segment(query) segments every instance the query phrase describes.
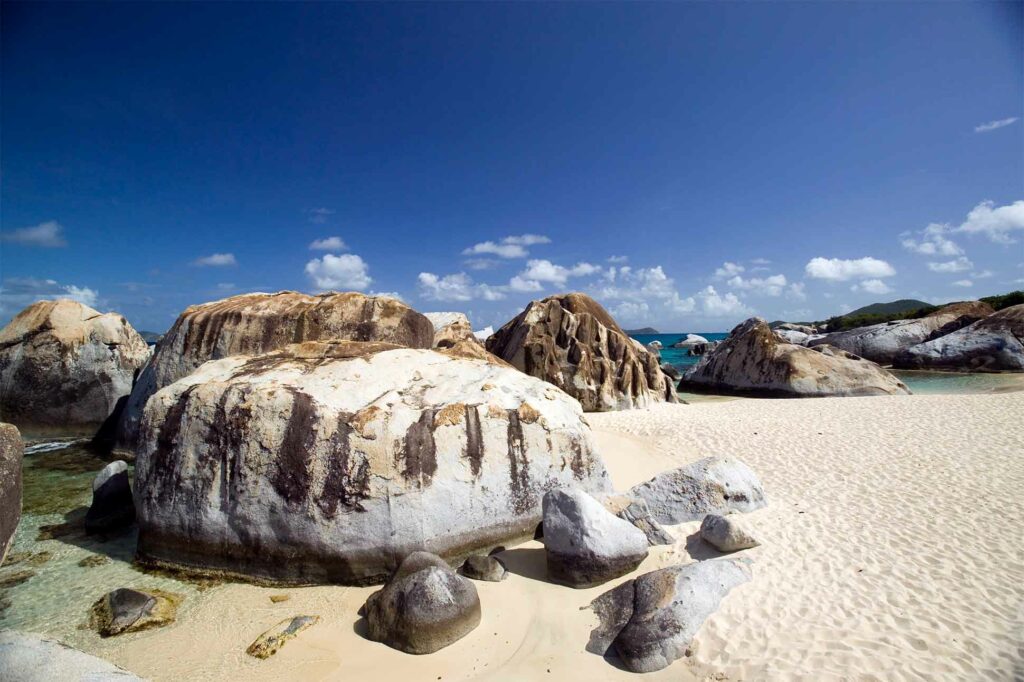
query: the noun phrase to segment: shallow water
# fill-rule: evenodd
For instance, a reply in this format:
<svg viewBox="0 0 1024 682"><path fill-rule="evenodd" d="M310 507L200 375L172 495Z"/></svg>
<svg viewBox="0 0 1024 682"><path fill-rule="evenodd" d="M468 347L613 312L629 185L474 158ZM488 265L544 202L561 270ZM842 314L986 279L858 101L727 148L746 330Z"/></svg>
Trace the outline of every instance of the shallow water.
<svg viewBox="0 0 1024 682"><path fill-rule="evenodd" d="M965 373L912 370L889 370L907 385L914 394L983 394L1024 390L1024 373Z"/></svg>

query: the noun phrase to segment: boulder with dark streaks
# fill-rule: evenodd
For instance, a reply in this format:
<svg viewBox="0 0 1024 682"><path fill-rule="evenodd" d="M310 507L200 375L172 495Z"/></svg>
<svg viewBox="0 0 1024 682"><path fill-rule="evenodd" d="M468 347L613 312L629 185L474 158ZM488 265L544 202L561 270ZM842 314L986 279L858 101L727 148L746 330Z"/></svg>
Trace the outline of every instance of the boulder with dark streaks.
<svg viewBox="0 0 1024 682"><path fill-rule="evenodd" d="M254 357L233 357L210 362L155 394L146 404L135 484L140 533L139 558L145 562L293 583L369 583L383 581L410 551L424 549L453 561L531 535L541 518L541 501L547 489L572 486L597 493L611 487L578 403L559 390L493 359L474 359L433 350L407 349L384 343L313 342Z"/></svg>

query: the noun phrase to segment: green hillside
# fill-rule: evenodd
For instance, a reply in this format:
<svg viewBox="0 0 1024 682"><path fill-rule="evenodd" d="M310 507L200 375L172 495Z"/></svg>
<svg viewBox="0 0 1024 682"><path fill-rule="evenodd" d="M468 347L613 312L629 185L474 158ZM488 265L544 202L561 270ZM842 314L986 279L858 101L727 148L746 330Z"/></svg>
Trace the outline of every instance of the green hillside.
<svg viewBox="0 0 1024 682"><path fill-rule="evenodd" d="M932 307L930 303L914 299L901 299L896 301L885 303L875 303L849 312L844 316L873 315L886 315L896 313L904 313Z"/></svg>

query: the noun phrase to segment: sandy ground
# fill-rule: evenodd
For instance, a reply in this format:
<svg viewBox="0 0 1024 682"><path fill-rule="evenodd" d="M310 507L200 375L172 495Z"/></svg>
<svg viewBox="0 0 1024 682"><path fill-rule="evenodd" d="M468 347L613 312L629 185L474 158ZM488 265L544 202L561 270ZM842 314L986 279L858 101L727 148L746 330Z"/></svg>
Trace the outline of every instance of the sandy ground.
<svg viewBox="0 0 1024 682"><path fill-rule="evenodd" d="M693 656L642 679L813 680L1024 679L1024 393L996 395L961 395L799 400L736 400L589 416L617 488L629 487L665 469L713 454L745 459L761 476L771 504L745 518L763 546L741 553L753 559L754 580L734 590L696 636ZM483 607L482 626L456 644L430 656L409 656L362 638L357 610L374 588L325 587L279 590L233 584L208 590L188 599L177 624L164 629L104 640L84 631L73 643L153 680L458 680L604 680L637 678L583 649L596 617L582 606L620 580L595 589L575 590L545 583L543 549L533 541L503 555L514 574L502 583L477 583ZM258 634L281 619L315 613L324 619L265 662L249 658L243 650ZM672 527L677 545L654 549L640 571L718 556L692 537L698 523ZM272 605L269 594L291 594L290 601Z"/></svg>

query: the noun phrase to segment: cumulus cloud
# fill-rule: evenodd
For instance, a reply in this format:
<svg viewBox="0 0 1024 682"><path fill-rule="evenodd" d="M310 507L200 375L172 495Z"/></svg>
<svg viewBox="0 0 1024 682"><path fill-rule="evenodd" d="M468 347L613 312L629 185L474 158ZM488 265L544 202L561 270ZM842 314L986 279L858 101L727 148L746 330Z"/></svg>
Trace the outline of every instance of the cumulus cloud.
<svg viewBox="0 0 1024 682"><path fill-rule="evenodd" d="M967 288L973 286L973 282L969 279L961 279L963 280L958 280L952 283L954 286Z"/></svg>
<svg viewBox="0 0 1024 682"><path fill-rule="evenodd" d="M309 250L330 251L342 251L347 250L347 246L341 238L337 236L328 237L314 240L309 246Z"/></svg>
<svg viewBox="0 0 1024 682"><path fill-rule="evenodd" d="M972 269L974 264L967 258L962 256L952 260L941 262L929 262L928 267L932 272L949 273L960 272Z"/></svg>
<svg viewBox="0 0 1024 682"><path fill-rule="evenodd" d="M570 277L580 277L592 275L601 272L601 268L589 263L581 262L571 267L566 267L555 264L545 259L528 260L526 269L513 278L518 284L514 285L510 281L510 286L524 286L530 288L519 288L520 291L532 291L539 290L539 284L545 282L561 286L565 284Z"/></svg>
<svg viewBox="0 0 1024 682"><path fill-rule="evenodd" d="M696 302L693 297L682 297L677 291L673 280L668 277L661 266L634 269L628 266L613 267L604 272L602 279L591 291L598 300L612 300L638 304L632 307L619 304L616 309L639 311L639 304L647 305L656 303L659 310L669 314L682 314L692 312L696 307Z"/></svg>
<svg viewBox="0 0 1024 682"><path fill-rule="evenodd" d="M885 261L870 257L851 260L832 258L817 257L810 260L805 267L805 274L812 278L833 281L847 281L853 279L892 277L896 274L895 269Z"/></svg>
<svg viewBox="0 0 1024 682"><path fill-rule="evenodd" d="M23 245L45 248L57 248L66 247L67 243L63 235L63 228L57 221L47 221L34 226L16 229L10 232L0 233L0 240Z"/></svg>
<svg viewBox="0 0 1024 682"><path fill-rule="evenodd" d="M753 312L733 293L719 294L713 286L710 285L697 294L697 298L700 300L703 312L712 317L724 317L740 315L748 315Z"/></svg>
<svg viewBox="0 0 1024 682"><path fill-rule="evenodd" d="M507 259L527 257L528 253L527 247L539 244L547 244L551 241L547 236L533 234L525 234L521 235L504 237L500 242L488 241L478 243L463 250L462 254L467 256L492 255Z"/></svg>
<svg viewBox="0 0 1024 682"><path fill-rule="evenodd" d="M906 235L901 241L902 246L906 249L917 254L933 256L937 255L950 256L964 255L964 251L953 241L943 235L950 230L948 225L933 223L920 232L922 236L918 241Z"/></svg>
<svg viewBox="0 0 1024 682"><path fill-rule="evenodd" d="M492 268L500 262L496 260L487 258L471 258L465 260L464 264L471 269L476 270L484 270Z"/></svg>
<svg viewBox="0 0 1024 682"><path fill-rule="evenodd" d="M208 256L200 257L193 261L193 265L203 267L215 267L234 266L238 264L233 253L215 253Z"/></svg>
<svg viewBox="0 0 1024 682"><path fill-rule="evenodd" d="M805 290L805 284L802 282L794 282L789 285L786 292L788 297L795 300L802 301L806 300L807 296Z"/></svg>
<svg viewBox="0 0 1024 682"><path fill-rule="evenodd" d="M512 291L529 293L541 291L543 290L543 286L539 281L526 279L518 275L511 278L509 282L509 287Z"/></svg>
<svg viewBox="0 0 1024 682"><path fill-rule="evenodd" d="M305 272L316 288L320 290L350 290L361 291L367 288L373 281L368 273L369 267L359 255L349 254L338 255L326 254L321 258L315 258L306 263Z"/></svg>
<svg viewBox="0 0 1024 682"><path fill-rule="evenodd" d="M850 291L861 291L874 294L883 294L890 293L892 290L886 283L879 279L868 279L852 286Z"/></svg>
<svg viewBox="0 0 1024 682"><path fill-rule="evenodd" d="M52 279L20 278L6 278L0 286L0 315L6 317L16 314L26 307L41 300L50 300L62 298L74 300L91 307L96 307L99 303L99 292L89 287L70 284L61 284Z"/></svg>
<svg viewBox="0 0 1024 682"><path fill-rule="evenodd" d="M741 276L737 275L728 280L727 284L733 288L758 293L769 296L780 296L787 284L786 276L778 274L765 278L755 278L745 279Z"/></svg>
<svg viewBox="0 0 1024 682"><path fill-rule="evenodd" d="M715 270L714 277L717 279L724 279L729 278L744 272L745 268L739 264L727 261L720 267Z"/></svg>
<svg viewBox="0 0 1024 682"><path fill-rule="evenodd" d="M1008 244L1015 241L1011 236L1011 232L1024 231L1024 200L1019 200L1007 205L996 207L994 201L983 201L973 208L969 213L965 221L953 231L962 233L985 234L993 242Z"/></svg>
<svg viewBox="0 0 1024 682"><path fill-rule="evenodd" d="M607 262L614 264L623 264L628 262L628 257L623 255L614 255L607 258Z"/></svg>
<svg viewBox="0 0 1024 682"><path fill-rule="evenodd" d="M482 284L475 284L466 273L457 273L441 276L428 272L421 272L418 276L418 283L421 296L426 300L439 301L468 301L477 298L490 301L499 300L505 298L505 294L500 288Z"/></svg>
<svg viewBox="0 0 1024 682"><path fill-rule="evenodd" d="M1019 120L1019 117L1010 117L1002 119L996 120L977 125L973 130L977 133L981 133L988 132L1011 125L1012 124Z"/></svg>

